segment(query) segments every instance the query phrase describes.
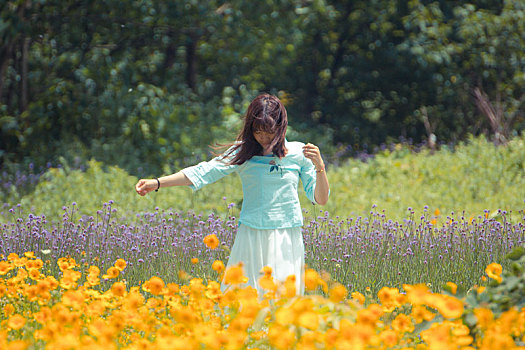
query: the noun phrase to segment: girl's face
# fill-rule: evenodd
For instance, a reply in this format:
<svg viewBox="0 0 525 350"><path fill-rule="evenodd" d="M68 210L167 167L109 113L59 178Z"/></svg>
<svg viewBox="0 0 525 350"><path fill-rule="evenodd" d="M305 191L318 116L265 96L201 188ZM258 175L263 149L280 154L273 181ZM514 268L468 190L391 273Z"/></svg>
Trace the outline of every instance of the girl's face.
<svg viewBox="0 0 525 350"><path fill-rule="evenodd" d="M270 133L262 131L254 131L253 135L256 141L262 146L263 150L268 151L268 149L271 145L276 135L276 133Z"/></svg>

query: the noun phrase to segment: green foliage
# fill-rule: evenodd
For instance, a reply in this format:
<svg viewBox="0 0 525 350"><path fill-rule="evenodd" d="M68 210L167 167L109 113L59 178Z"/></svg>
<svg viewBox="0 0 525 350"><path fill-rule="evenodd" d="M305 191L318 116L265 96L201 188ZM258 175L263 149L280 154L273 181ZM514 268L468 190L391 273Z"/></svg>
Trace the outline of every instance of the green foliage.
<svg viewBox="0 0 525 350"><path fill-rule="evenodd" d="M448 214L452 213L461 214L468 218L483 214L484 210L489 210L492 215L498 215L498 209L510 211L516 216L524 209L525 191L525 141L523 137L514 139L505 147L496 147L483 137L471 138L451 151L445 147L440 151L433 154L427 149L415 154L408 148L400 145L393 151L385 151L366 163L355 160L348 161L345 165L328 171L331 188L331 197L325 209L331 213L343 216L352 215L367 215L374 203L391 218L403 218L408 216L407 208L411 206L419 215L427 205L432 214L437 208L442 213L436 218L438 223L444 223Z"/></svg>
<svg viewBox="0 0 525 350"><path fill-rule="evenodd" d="M105 166L100 162L90 160L86 171L66 167L49 169L33 193L24 197L20 203L25 211L29 210L35 214L56 217L65 212L62 207L71 208L74 202L79 215L96 216L103 204L112 201L112 207L118 209L119 214L126 216L133 221L136 214L154 212L155 208L168 209L185 212L191 210L207 213L213 212L226 213L228 203L240 204L242 197L240 182L237 176L231 176L222 180L221 185L214 184L194 193L190 188L164 189L142 197L135 192L134 187L139 178L130 175L125 171L115 166Z"/></svg>
<svg viewBox="0 0 525 350"><path fill-rule="evenodd" d="M489 308L497 318L503 313L512 309L518 311L525 307L525 248L521 246L514 248L512 252L508 254L507 258L510 263L510 269L503 270L501 282L491 280L489 284L483 292L479 293L477 289L468 293L465 300L467 307L464 318L466 323L471 327L476 326L477 319L473 312L474 309L481 307Z"/></svg>
<svg viewBox="0 0 525 350"><path fill-rule="evenodd" d="M30 2L9 1L0 8L0 166L32 160L37 167L64 157L69 163L94 159L120 167L137 176L156 174L167 166L186 165L207 157L210 143L234 140L238 125L236 118L244 112L248 101L262 90L277 94L285 101L293 130L299 139L319 144L329 156L338 144L351 145L356 149L365 149L403 137L418 142L432 140L457 142L470 134L495 134L497 140L505 140L525 127L523 115L524 97L524 6L520 0L427 2L419 1L298 1L204 1L184 0L168 3L159 0L131 1L124 6L117 0L102 1L47 0Z"/></svg>
<svg viewBox="0 0 525 350"><path fill-rule="evenodd" d="M303 193L299 194L303 207L308 211L307 216L319 216L319 210L326 210L333 216L367 216L374 204L391 219L403 219L409 215L408 208L413 208L417 216L424 213L424 207L428 205L428 214L433 215L436 208L441 212L435 218L437 224L445 223L449 213L465 216L466 220L484 214L484 210L489 210L489 216L499 216L498 209L512 212L505 216L511 219L515 215L521 215L524 208L525 190L525 137L515 138L506 146L495 146L483 137L473 138L453 150L445 148L433 154L426 150L414 154L407 146L398 145L396 150L383 152L365 163L358 160L351 160L341 166L327 168L331 189L329 203L322 207L312 205ZM199 213L223 212L229 203L235 203L239 210L242 204L242 193L240 181L237 175L231 175L194 193L188 188L167 188L143 197L138 196L133 190L138 178L115 166L106 166L92 159L86 171L63 168L55 168L48 171L33 193L24 196L22 202L25 209L34 208L37 214L50 215L60 213L62 207L76 202L81 213L92 216L106 201L113 200L120 213L151 212L155 207L185 211L193 210ZM165 169L164 175L178 170Z"/></svg>

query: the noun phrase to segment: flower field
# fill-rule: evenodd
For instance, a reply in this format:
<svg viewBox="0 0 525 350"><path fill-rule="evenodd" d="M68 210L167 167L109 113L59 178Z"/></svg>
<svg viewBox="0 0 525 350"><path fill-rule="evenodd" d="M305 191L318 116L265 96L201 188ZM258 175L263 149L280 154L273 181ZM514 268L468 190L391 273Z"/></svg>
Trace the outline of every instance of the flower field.
<svg viewBox="0 0 525 350"><path fill-rule="evenodd" d="M110 201L93 217L78 214L75 204L65 208L60 221L25 213L21 206L7 210L12 219L0 225L0 349L178 349L290 349L378 349L397 348L420 349L525 348L524 254L525 218L514 223L504 210L491 219L487 212L468 218L425 208L418 218L410 207L407 218L401 222L389 220L374 208L367 217L330 217L329 212L322 212L303 227L306 252L306 296L296 296L293 277L282 283L273 280L269 268L261 272L260 284L269 292L260 298L253 289L243 287L242 266L223 271L237 228L236 218L231 213L225 216L159 211L137 215L133 221L120 216ZM221 281L229 287L223 293L220 287Z"/></svg>
<svg viewBox="0 0 525 350"><path fill-rule="evenodd" d="M431 155L397 146L364 161L354 160L328 168L332 194L325 211L303 201L306 274L306 295L295 296L293 277L280 283L273 280L270 269L261 270L260 284L269 292L262 297L243 285L242 267L224 271L237 230L237 217L242 201L238 178L232 176L193 194L189 188L168 189L140 199L132 189L137 179L121 169L92 161L85 168L51 167L44 173L0 175L0 195L5 203L0 208L0 350L10 349L366 349L525 349L525 216L524 137L518 137L504 147L496 147L480 137L452 150L442 150Z"/></svg>
<svg viewBox="0 0 525 350"><path fill-rule="evenodd" d="M366 349L404 348L409 349L504 349L523 348L525 337L525 309L511 308L497 315L489 306L470 307L464 299L455 297L455 284L449 283L450 293L432 293L425 284L403 285L403 289L382 287L374 301L358 292L351 293L342 285L335 283L327 290L328 298L318 295L296 296L293 277L281 284L274 283L269 269L261 276L260 283L269 291L260 299L253 288L240 288L239 284L243 281L241 265L225 270L223 282L230 287L222 294L218 281L191 278L186 284L167 283L155 275L140 286L130 286L121 281L115 281L128 266L124 260L117 260L111 268L116 271L101 277L112 283L110 288L100 289L100 268L91 265L85 272L73 258L60 258L58 262L61 277L57 279L41 272L46 268L45 263L31 252L27 252L22 256L13 253L0 263L0 300L1 312L0 348L5 349L204 349L264 349L268 348L285 349ZM327 287L326 281L314 270L308 268L305 280L306 288L311 291ZM487 266L486 273L498 283L502 281L500 264ZM487 292L480 287L473 290L471 295L480 296Z"/></svg>

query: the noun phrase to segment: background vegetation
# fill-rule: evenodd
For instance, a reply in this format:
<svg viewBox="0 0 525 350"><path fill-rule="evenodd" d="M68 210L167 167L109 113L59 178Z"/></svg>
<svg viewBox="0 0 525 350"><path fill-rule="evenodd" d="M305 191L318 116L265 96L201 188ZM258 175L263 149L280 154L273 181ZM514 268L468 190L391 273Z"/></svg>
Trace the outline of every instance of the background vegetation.
<svg viewBox="0 0 525 350"><path fill-rule="evenodd" d="M490 134L495 143L503 143L524 128L525 73L525 6L521 0L429 1L357 0L331 1L315 0L209 1L183 0L172 2L149 0L118 1L42 0L8 0L0 6L0 166L11 174L32 164L37 169L45 169L47 163L83 164L92 158L109 165L115 165L136 176L156 174L209 157L209 144L232 139L248 102L259 92L266 91L279 95L288 108L292 128L290 138L318 143L329 158L374 150L376 146L404 140L436 146L466 139L471 134Z"/></svg>
<svg viewBox="0 0 525 350"><path fill-rule="evenodd" d="M525 206L525 136L513 138L506 146L497 146L483 137L472 138L452 149L443 149L433 154L427 148L417 153L407 145L398 144L371 157L365 162L358 159L349 159L340 164L329 166L327 171L331 184L331 196L327 205L322 207L311 204L303 193L299 194L306 217L314 218L327 212L333 217L339 216L343 219L360 216L368 217L372 209L393 220L402 220L409 217L413 211L416 218L424 214L442 224L450 220L448 216L469 218L485 214L485 210L492 217L499 215L498 210L508 211L507 218L521 220ZM13 217L7 212L18 202L25 214L45 215L57 219L64 213L63 206L71 210L75 202L76 217L93 215L111 200L120 217L126 217L131 222L137 214L150 212L156 208L161 211L193 211L198 214L216 213L225 218L226 212L237 216L242 203L242 193L239 176L233 174L196 192L188 188L166 188L143 197L138 196L133 188L138 178L115 166L106 166L92 159L86 169L65 166L50 169L41 176L34 190L24 194L15 183L5 182L7 196L6 203L0 210L0 220L12 221Z"/></svg>

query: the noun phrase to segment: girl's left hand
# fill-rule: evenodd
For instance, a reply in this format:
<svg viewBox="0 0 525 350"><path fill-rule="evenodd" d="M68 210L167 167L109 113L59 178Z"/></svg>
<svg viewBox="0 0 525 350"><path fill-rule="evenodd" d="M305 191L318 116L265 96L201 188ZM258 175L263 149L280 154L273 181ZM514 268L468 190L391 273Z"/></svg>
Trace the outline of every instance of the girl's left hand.
<svg viewBox="0 0 525 350"><path fill-rule="evenodd" d="M312 161L317 170L324 169L324 164L319 148L315 145L309 143L304 146L303 147L303 152L304 156Z"/></svg>

